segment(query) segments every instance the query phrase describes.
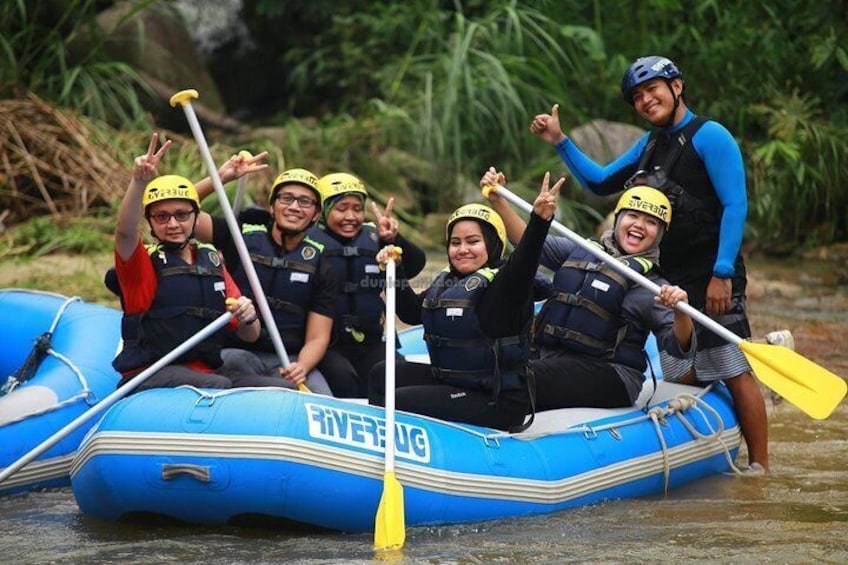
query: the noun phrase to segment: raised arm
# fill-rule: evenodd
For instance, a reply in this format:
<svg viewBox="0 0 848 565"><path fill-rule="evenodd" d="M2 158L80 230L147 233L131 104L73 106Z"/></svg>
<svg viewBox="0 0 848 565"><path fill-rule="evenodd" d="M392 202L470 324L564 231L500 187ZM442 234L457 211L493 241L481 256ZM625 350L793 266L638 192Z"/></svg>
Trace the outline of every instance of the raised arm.
<svg viewBox="0 0 848 565"><path fill-rule="evenodd" d="M219 168L218 173L221 180L222 184L226 184L247 174L263 171L268 169L267 161L268 155L266 150L254 156L243 150L237 154L232 156ZM195 184L200 199L202 200L214 192L214 185L210 176L208 176Z"/></svg>
<svg viewBox="0 0 848 565"><path fill-rule="evenodd" d="M143 216L143 207L142 200L144 189L148 183L158 175L158 164L172 144L172 140L165 140L157 151L160 136L155 132L151 138L147 153L136 157L133 163L132 176L127 190L122 200L117 219L115 234L115 249L121 259L128 260L136 248L140 239L139 224Z"/></svg>
<svg viewBox="0 0 848 565"><path fill-rule="evenodd" d="M263 162L269 157L267 152L263 152L255 156L250 155L245 150L229 158L219 169L218 174L222 183L225 184L244 175L266 170L269 166ZM207 212L200 212L195 229L195 236L198 240L209 243L213 243L214 231L212 218ZM195 184L200 200L214 192L214 185L211 177L207 177Z"/></svg>

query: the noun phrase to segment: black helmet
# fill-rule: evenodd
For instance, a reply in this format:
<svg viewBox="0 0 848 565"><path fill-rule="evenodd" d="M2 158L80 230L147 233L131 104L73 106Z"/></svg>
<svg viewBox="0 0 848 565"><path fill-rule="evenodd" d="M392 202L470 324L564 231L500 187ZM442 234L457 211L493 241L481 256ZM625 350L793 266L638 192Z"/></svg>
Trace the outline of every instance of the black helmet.
<svg viewBox="0 0 848 565"><path fill-rule="evenodd" d="M621 86L621 90L625 101L629 104L633 105L632 90L637 86L655 78L662 78L669 80L676 78L683 79L683 75L674 62L665 57L657 56L646 56L638 59L628 68L623 77Z"/></svg>

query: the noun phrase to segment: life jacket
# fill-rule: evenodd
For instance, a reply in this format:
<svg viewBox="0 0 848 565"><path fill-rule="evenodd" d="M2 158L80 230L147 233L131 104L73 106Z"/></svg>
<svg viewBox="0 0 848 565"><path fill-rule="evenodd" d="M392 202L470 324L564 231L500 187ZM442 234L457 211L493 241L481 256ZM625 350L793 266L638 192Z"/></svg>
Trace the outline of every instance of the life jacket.
<svg viewBox="0 0 848 565"><path fill-rule="evenodd" d="M160 245L147 246L158 282L156 292L148 310L130 315L124 314L121 326L123 349L113 361L113 366L118 372L126 373L150 365L184 342L226 311L225 279L221 257L213 246L201 243L194 243L194 264L189 264ZM225 330L220 330L175 360L174 365L202 359L213 370L222 364L220 353L226 334Z"/></svg>
<svg viewBox="0 0 848 565"><path fill-rule="evenodd" d="M266 225L242 224L242 231L244 240L261 286L265 292L266 299L286 348L298 352L304 344L306 321L315 286L316 276L321 259L323 246L308 237L304 238L296 248L288 252L281 250L273 241ZM254 298L244 266L240 264L233 272L233 278L245 294ZM252 344L244 344L240 346L265 351L273 351L274 347L266 328L263 327L259 339Z"/></svg>
<svg viewBox="0 0 848 565"><path fill-rule="evenodd" d="M309 232L310 237L324 246L323 257L329 261L340 280L339 291L336 298L334 326L336 330L338 343L350 345L367 341L381 341L383 336L382 319L384 305L381 295L383 289L384 275L380 270L375 257L380 248L377 229L371 224L365 224L356 238L345 244L326 231L326 226L314 226Z"/></svg>
<svg viewBox="0 0 848 565"><path fill-rule="evenodd" d="M646 185L656 188L666 194L672 204L673 222L660 244L660 255L665 273L672 281L680 278L676 270L683 269L711 272L717 252L721 218L721 204L707 172L705 165L690 142L698 130L709 118L696 116L674 136L667 136L662 128L655 128L651 133L637 165L637 171L625 184L625 189L637 185Z"/></svg>
<svg viewBox="0 0 848 565"><path fill-rule="evenodd" d="M554 275L553 280L555 295L544 304L535 323L536 340L543 348L560 349L599 358L622 364L644 371L647 366L643 349L648 330L641 330L624 321L622 308L624 299L633 283L610 268L587 251L578 247L568 257ZM653 263L645 258L637 257L620 260L639 273L646 276L653 268ZM601 247L600 243L590 239L592 244Z"/></svg>
<svg viewBox="0 0 848 565"><path fill-rule="evenodd" d="M439 379L451 385L492 391L495 399L501 390L515 390L525 386L525 366L529 356L529 331L515 336L492 338L482 332L476 312L476 304L496 274L496 269L484 268L461 278L449 277L447 270L440 273L434 282L424 293L422 305L422 321L424 336L434 373Z"/></svg>

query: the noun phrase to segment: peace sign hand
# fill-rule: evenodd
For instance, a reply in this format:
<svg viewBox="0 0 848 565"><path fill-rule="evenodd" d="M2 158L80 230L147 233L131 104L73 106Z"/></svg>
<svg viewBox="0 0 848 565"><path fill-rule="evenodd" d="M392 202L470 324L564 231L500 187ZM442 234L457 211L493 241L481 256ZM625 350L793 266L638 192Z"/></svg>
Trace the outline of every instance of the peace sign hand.
<svg viewBox="0 0 848 565"><path fill-rule="evenodd" d="M556 211L557 203L557 197L561 187L565 180L564 176L555 182L553 187L549 188L550 173L546 172L541 185L540 192L534 202L533 209L534 213L545 221L549 221L553 218Z"/></svg>
<svg viewBox="0 0 848 565"><path fill-rule="evenodd" d="M158 175L158 165L172 144L172 140L165 140L160 148L156 150L159 140L159 133L153 133L148 149L147 154L136 157L133 164L133 181L144 185Z"/></svg>
<svg viewBox="0 0 848 565"><path fill-rule="evenodd" d="M264 151L254 156L244 149L237 154L232 156L222 165L218 172L223 185L244 175L261 171L268 169L269 165L266 163L268 156L268 152Z"/></svg>
<svg viewBox="0 0 848 565"><path fill-rule="evenodd" d="M399 227L399 223L392 215L394 201L394 197L390 197L386 205L385 211L381 211L376 202L372 201L372 210L376 220L376 224L380 241L389 243L393 243L398 233Z"/></svg>

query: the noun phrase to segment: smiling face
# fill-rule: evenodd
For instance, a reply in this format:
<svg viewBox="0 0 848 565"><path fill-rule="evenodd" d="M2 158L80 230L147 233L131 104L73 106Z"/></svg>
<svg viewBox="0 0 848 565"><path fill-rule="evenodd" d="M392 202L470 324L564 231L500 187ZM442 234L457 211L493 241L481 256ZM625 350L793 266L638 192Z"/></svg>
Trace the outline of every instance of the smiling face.
<svg viewBox="0 0 848 565"><path fill-rule="evenodd" d="M488 261L488 254L485 239L480 224L473 220L460 220L454 224L449 237L448 246L448 258L453 268L462 275L468 275L485 266Z"/></svg>
<svg viewBox="0 0 848 565"><path fill-rule="evenodd" d="M619 246L626 255L632 255L644 252L653 246L659 235L662 223L657 217L633 210L624 209L620 213L620 217L616 220L615 239Z"/></svg>
<svg viewBox="0 0 848 565"><path fill-rule="evenodd" d="M187 241L193 233L197 215L191 200L169 199L150 204L146 212L154 236L161 242L166 243L181 244Z"/></svg>
<svg viewBox="0 0 848 565"><path fill-rule="evenodd" d="M320 208L314 191L300 184L290 183L281 187L276 194L270 206L270 211L274 219L274 231L287 235L294 235L305 232L317 219L320 214Z"/></svg>
<svg viewBox="0 0 848 565"><path fill-rule="evenodd" d="M679 79L673 79L669 82L662 78L655 78L633 88L631 93L634 107L638 114L655 126L664 127L669 123L669 118L674 114L674 123L685 114L685 106L682 99L677 109L673 108L675 96L680 96L683 90L683 82Z"/></svg>
<svg viewBox="0 0 848 565"><path fill-rule="evenodd" d="M339 200L331 204L326 216L326 226L332 232L342 237L349 238L353 238L357 236L361 230L365 219L364 201L359 196L352 194L342 196Z"/></svg>

